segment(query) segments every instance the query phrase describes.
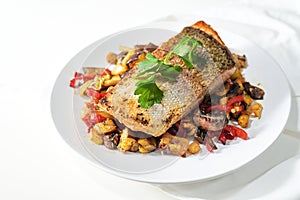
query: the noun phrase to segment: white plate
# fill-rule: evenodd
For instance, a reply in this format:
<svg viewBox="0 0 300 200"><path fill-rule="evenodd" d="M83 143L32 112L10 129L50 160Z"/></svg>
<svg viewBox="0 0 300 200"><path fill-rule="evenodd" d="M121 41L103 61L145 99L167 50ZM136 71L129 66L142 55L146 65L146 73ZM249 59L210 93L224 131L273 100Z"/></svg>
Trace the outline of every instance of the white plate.
<svg viewBox="0 0 300 200"><path fill-rule="evenodd" d="M209 154L201 154L184 158L179 158L172 156L164 156L157 154L122 154L121 152L108 150L103 146L98 146L89 141L85 126L81 121L79 115L83 105L83 99L74 94L73 90L68 87L69 81L72 77L75 71L80 71L81 67L91 66L100 67L106 67L105 56L109 51L118 52L119 45L132 46L136 44L144 44L151 42L158 44L173 35L180 31L184 27L172 26L168 26L169 29L161 29L152 24L151 27L141 27L127 30L111 35L96 42L82 51L71 60L62 71L57 80L53 89L51 100L51 107L53 119L58 130L65 141L75 150L101 169L118 176L134 180L153 183L180 183L198 181L204 181L222 176L231 172L246 164L255 158L267 149L279 136L287 120L290 109L291 101L290 89L286 79L277 63L265 52L253 43L242 37L231 32L223 30L217 30L223 41L235 52L242 52L247 55L249 62L249 67L245 72L247 80L254 84L260 83L266 93L265 98L261 103L264 105L263 115L261 120L253 120L251 127L247 129L250 139L246 141L238 140L233 141L230 145L222 146L219 151Z"/></svg>

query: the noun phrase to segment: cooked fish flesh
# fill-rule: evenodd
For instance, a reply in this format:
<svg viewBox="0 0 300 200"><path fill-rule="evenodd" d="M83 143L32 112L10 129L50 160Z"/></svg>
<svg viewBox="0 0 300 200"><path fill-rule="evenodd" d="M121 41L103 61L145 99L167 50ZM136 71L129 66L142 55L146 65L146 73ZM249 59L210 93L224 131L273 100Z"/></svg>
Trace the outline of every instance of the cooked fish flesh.
<svg viewBox="0 0 300 200"><path fill-rule="evenodd" d="M146 109L141 107L138 102L139 95L133 95L136 88L136 82L140 80L136 76L140 72L138 68L131 69L117 85L109 90L107 95L100 101L99 106L117 119L121 123L133 131L140 131L156 137L161 135L167 131L170 127L193 109L197 104L203 100L204 96L215 88L219 86L233 74L235 70L235 63L232 54L214 30L202 20L189 27L185 27L181 32L160 45L152 54L160 60L163 60L166 56L183 37L188 36L193 38L201 42L202 46L197 47L197 56L201 57L201 62L197 63L193 69L188 68L180 57L173 55L169 60L169 64L183 67L183 70L176 79L176 82L167 81L162 78L155 81L164 94L161 104L156 104Z"/></svg>

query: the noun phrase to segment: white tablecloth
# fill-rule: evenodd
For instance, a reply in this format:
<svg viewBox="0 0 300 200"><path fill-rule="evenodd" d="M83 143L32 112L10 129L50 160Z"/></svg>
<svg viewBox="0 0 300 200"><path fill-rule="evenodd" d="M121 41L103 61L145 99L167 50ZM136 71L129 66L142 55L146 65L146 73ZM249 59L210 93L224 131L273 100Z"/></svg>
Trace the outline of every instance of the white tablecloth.
<svg viewBox="0 0 300 200"><path fill-rule="evenodd" d="M300 74L299 43L299 1L263 1L264 3L253 1L223 1L219 0L207 1L192 0L179 2L169 0L163 1L156 0L148 1L120 1L114 0L105 2L99 1L59 0L45 1L30 0L26 1L14 1L0 2L0 20L1 28L0 33L1 73L0 86L1 96L0 100L1 122L0 131L1 135L0 144L0 199L100 199L104 198L117 199L175 199L163 192L156 186L130 181L113 176L103 172L88 163L71 149L61 138L57 132L52 121L50 111L50 97L53 85L60 71L73 56L82 49L100 38L117 31L157 20L177 20L178 15L187 14L196 18L186 18L193 21L208 18L222 19L225 27L230 27L239 34L247 34L250 39L254 40L273 55L281 65L289 79L293 92L293 108L287 128L295 132L288 131L283 134L281 144L294 144L298 142L300 124L298 115L300 102L299 78ZM261 173L253 174L253 179L243 180L239 188L231 189L235 194L226 193L227 197L238 197L239 192L251 193L257 185L274 185L280 191L284 191L288 194L295 194L293 188L288 186L297 182L292 178L286 178L282 185L274 184L271 174L282 172L290 166L299 167L296 156L293 164L287 166L283 164L261 176ZM273 166L296 154L298 145L294 145L289 152L272 161ZM267 198L274 194L270 186L267 191L259 190L260 198ZM182 192L182 187L177 190L177 198L192 197ZM193 193L196 198L209 198L209 192L205 196L200 190L198 194ZM244 26L245 33L234 27L237 23ZM164 190L174 194L174 188L165 185ZM252 27L257 27L262 31L251 34ZM238 180L242 177L237 173L232 176ZM223 180L216 180L216 184L226 180L226 176ZM190 186L191 193L194 186ZM291 196L299 199L299 196ZM264 167L265 171L270 168Z"/></svg>

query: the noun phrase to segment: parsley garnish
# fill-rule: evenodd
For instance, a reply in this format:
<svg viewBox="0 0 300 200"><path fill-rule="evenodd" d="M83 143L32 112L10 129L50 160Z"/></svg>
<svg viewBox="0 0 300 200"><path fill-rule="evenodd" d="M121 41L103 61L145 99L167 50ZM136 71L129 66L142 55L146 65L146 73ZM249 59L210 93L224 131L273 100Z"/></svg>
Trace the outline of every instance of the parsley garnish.
<svg viewBox="0 0 300 200"><path fill-rule="evenodd" d="M172 51L167 54L166 58L162 61L153 56L151 53L148 53L145 60L141 61L138 65L138 69L142 71L136 76L138 77L145 76L149 76L144 79L137 82L136 85L137 87L134 93L136 95L140 95L138 101L143 108L148 108L155 103L161 103L163 96L163 91L159 89L156 83L156 79L159 74L163 77L169 80L174 82L182 70L181 66L174 66L168 63L172 55L176 55L182 59L187 67L193 68L194 64L195 52L194 52L198 45L202 45L200 42L193 38L187 36L182 38L178 44L174 47Z"/></svg>
<svg viewBox="0 0 300 200"><path fill-rule="evenodd" d="M181 58L184 62L186 66L192 69L196 63L195 62L197 56L195 51L198 45L201 45L202 47L202 43L199 41L193 38L186 36L180 40L180 41L166 57L164 62L168 62L170 58L173 54L176 55Z"/></svg>
<svg viewBox="0 0 300 200"><path fill-rule="evenodd" d="M146 108L150 107L151 106L155 103L161 103L163 97L163 93L157 86L155 82L155 75L153 74L148 78L137 82L136 84L137 88L134 93L135 95L139 95L140 94L138 101L139 104L140 102L141 107Z"/></svg>
<svg viewBox="0 0 300 200"><path fill-rule="evenodd" d="M178 66L174 66L167 64L166 64L159 60L150 53L149 52L146 56L147 59L140 62L138 66L138 68L143 70L136 76L140 77L146 75L150 75L148 78L140 80L136 84L137 87L134 93L136 95L140 95L138 101L143 108L148 108L154 104L155 103L161 103L163 96L163 91L159 89L156 83L155 83L157 75L159 75L159 74L170 81L175 81L177 77L182 70L182 68Z"/></svg>

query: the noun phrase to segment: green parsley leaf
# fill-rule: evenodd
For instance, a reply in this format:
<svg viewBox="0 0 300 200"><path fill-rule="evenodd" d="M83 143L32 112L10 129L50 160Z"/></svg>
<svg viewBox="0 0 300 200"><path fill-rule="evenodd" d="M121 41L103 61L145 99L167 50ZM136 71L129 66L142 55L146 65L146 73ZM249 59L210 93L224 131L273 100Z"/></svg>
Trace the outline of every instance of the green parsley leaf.
<svg viewBox="0 0 300 200"><path fill-rule="evenodd" d="M144 60L139 63L138 66L139 69L142 69L142 73L141 71L137 76L139 77L148 74L146 75L155 74L160 74L164 77L172 81L174 81L177 79L176 78L182 70L183 69L179 66L175 66L168 64L164 63L164 62L159 60L156 58L150 53L149 52L146 56L147 59L148 57L148 60Z"/></svg>
<svg viewBox="0 0 300 200"><path fill-rule="evenodd" d="M154 66L154 65L158 63L158 59L154 57L151 53L147 53L149 54L146 54L146 58L148 59L143 60L138 64L138 68L142 70L146 70Z"/></svg>
<svg viewBox="0 0 300 200"><path fill-rule="evenodd" d="M196 63L193 58L197 56L196 55L195 51L198 45L202 46L202 43L199 41L193 38L186 36L180 40L180 41L166 57L165 61L168 62L172 54L176 55L182 59L187 67L192 68L193 68Z"/></svg>
<svg viewBox="0 0 300 200"><path fill-rule="evenodd" d="M157 73L159 67L158 64L160 64L161 61L160 61L150 53L147 53L146 56L147 59L143 60L138 64L138 68L142 70L142 72L141 72L136 76L142 76L146 74Z"/></svg>
<svg viewBox="0 0 300 200"><path fill-rule="evenodd" d="M138 77L145 76L145 79L138 81L136 84L137 87L134 93L136 95L140 95L138 101L143 108L148 108L156 103L161 103L163 96L163 91L159 89L156 83L156 79L159 74L170 81L176 81L176 79L182 70L181 66L174 66L168 63L170 58L173 54L181 58L184 62L187 67L193 68L197 57L195 52L194 52L198 45L202 45L202 43L195 39L187 36L182 38L178 44L174 47L172 51L167 54L166 58L162 61L158 59L150 53L146 54L146 59L142 61L138 64L138 68L142 71L136 76Z"/></svg>
<svg viewBox="0 0 300 200"><path fill-rule="evenodd" d="M176 81L176 78L182 70L183 69L179 66L174 66L167 64L166 64L159 60L150 53L148 53L145 60L141 61L138 65L138 68L142 70L141 71L137 76L137 77L146 76L150 76L149 77L139 81L136 84L137 87L134 94L136 95L140 95L138 101L143 108L147 108L151 106L155 103L161 103L163 96L163 91L160 90L157 85L155 81L158 74L167 79L170 81Z"/></svg>
<svg viewBox="0 0 300 200"><path fill-rule="evenodd" d="M164 77L171 81L176 81L177 76L179 75L182 70L182 68L178 66L175 67L175 66L161 64L160 68L159 69L159 73Z"/></svg>
<svg viewBox="0 0 300 200"><path fill-rule="evenodd" d="M149 77L149 78L141 80L136 83L137 88L134 93L136 95L140 95L138 101L140 104L142 108L148 108L154 104L155 103L161 103L163 96L163 91L160 90L157 86L155 82L155 75L153 75Z"/></svg>

